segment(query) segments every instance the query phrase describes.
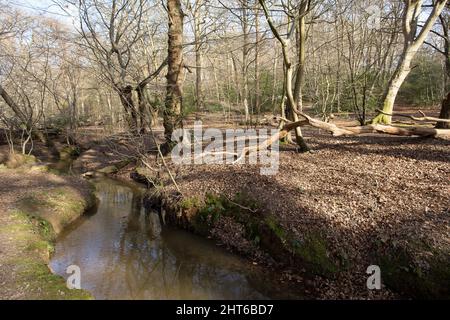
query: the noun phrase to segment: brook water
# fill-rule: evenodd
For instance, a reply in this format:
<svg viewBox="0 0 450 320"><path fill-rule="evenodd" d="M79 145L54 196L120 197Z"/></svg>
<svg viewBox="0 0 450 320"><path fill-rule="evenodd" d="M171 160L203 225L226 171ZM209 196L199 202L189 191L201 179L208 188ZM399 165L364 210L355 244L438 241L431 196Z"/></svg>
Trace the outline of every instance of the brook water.
<svg viewBox="0 0 450 320"><path fill-rule="evenodd" d="M55 254L50 265L55 273L67 278L66 270L69 265L78 265L81 270L81 287L89 291L98 299L259 299L282 298L301 298L301 293L296 290L287 290L280 285L277 278L245 260L227 252L206 239L198 237L187 232L163 225L160 215L156 212L147 212L142 205L142 190L135 185L111 179L100 179L95 182L99 202L97 207L82 218L62 234L57 241Z"/></svg>

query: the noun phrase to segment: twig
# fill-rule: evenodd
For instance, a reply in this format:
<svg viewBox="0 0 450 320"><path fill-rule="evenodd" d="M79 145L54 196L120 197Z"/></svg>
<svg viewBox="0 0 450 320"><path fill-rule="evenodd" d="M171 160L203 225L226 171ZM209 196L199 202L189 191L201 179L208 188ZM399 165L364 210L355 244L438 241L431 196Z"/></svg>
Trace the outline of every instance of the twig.
<svg viewBox="0 0 450 320"><path fill-rule="evenodd" d="M258 210L254 210L248 207L242 205L233 201L230 199L225 195L224 195L227 200L231 203L245 210L247 210L253 213L256 213L257 211Z"/></svg>
<svg viewBox="0 0 450 320"><path fill-rule="evenodd" d="M164 156L161 151L160 146L157 142L152 128L151 125L149 127L152 138L158 150L158 153L162 160L163 164L167 171L169 175L171 180L174 184L178 192L182 195L183 195L172 173L165 160Z"/></svg>

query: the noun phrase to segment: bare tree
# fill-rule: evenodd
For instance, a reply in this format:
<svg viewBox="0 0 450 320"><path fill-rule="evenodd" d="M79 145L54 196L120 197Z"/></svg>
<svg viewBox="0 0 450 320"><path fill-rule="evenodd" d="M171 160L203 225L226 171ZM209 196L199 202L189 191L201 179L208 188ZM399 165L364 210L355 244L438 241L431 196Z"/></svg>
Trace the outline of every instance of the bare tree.
<svg viewBox="0 0 450 320"><path fill-rule="evenodd" d="M384 95L382 111L385 113L381 113L372 120L372 123L383 123L390 124L392 117L388 115L393 112L394 104L399 90L411 70L411 63L417 52L424 42L430 31L447 3L447 0L440 0L432 1L431 7L431 11L428 15L424 24L420 31L418 31L419 19L425 14L422 8L424 0L404 0L403 20L403 30L404 44L402 53L395 71L391 78L388 86Z"/></svg>
<svg viewBox="0 0 450 320"><path fill-rule="evenodd" d="M86 45L91 51L96 62L101 68L105 80L109 82L119 97L125 112L130 129L134 132L145 130L143 124L147 122L143 119L145 115L145 102L143 90L149 82L158 75L162 68L157 69L158 73L150 75L144 79L136 81L131 75L134 68L138 68L142 56L136 56L137 47L145 35L144 21L150 9L149 2L145 0L119 0L105 1L83 0L76 3L79 13L80 31ZM134 92L138 95L138 102L135 101Z"/></svg>
<svg viewBox="0 0 450 320"><path fill-rule="evenodd" d="M273 34L280 44L282 48L282 51L285 71L284 74L285 90L284 94L287 96L288 115L293 121L297 122L300 121L296 112L297 108L297 103L294 94L292 80L293 79L294 67L290 54L291 41L294 34L296 26L299 22L299 20L302 16L300 12L296 12L289 26L288 32L286 37L283 37L275 25L272 19L268 8L264 0L259 0L264 12L267 21ZM300 127L298 125L295 129L297 143L301 152L309 151L309 149L304 140Z"/></svg>
<svg viewBox="0 0 450 320"><path fill-rule="evenodd" d="M205 30L205 17L207 12L206 9L207 9L206 4L204 0L194 0L193 2L189 1L187 3L187 8L192 16L193 20L194 41L195 63L195 72L196 76L195 85L195 102L197 109L202 110L204 109L204 105L203 80L203 54L205 43L204 44Z"/></svg>

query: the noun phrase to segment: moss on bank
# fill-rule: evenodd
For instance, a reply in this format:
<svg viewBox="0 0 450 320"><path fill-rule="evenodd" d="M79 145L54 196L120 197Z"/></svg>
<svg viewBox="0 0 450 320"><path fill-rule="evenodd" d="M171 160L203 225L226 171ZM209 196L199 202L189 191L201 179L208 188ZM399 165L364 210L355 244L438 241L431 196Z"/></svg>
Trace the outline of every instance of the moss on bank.
<svg viewBox="0 0 450 320"><path fill-rule="evenodd" d="M89 184L74 180L53 183L49 182L47 186L43 181L52 181L56 177L45 173L41 173L35 178L43 180L42 187L34 191L27 192L19 198L5 214L8 215L8 223L0 227L0 234L11 243L10 247L11 251L5 256L1 267L11 271L11 282L8 282L6 290L16 294L23 299L93 299L92 295L85 290L71 290L66 287L66 283L63 277L53 274L48 266L51 255L54 251L54 242L58 234L67 226L79 217L91 206L95 203L94 190ZM14 170L15 174L23 175L22 170Z"/></svg>
<svg viewBox="0 0 450 320"><path fill-rule="evenodd" d="M282 225L273 214L264 213L258 202L248 195L243 193L236 194L232 199L222 196L207 193L202 201L196 197L184 198L174 204L162 198L163 194L159 192L154 192L150 201L153 205L158 204L163 206L168 216L168 221L184 228L189 229L200 235L209 236L212 229L220 223L221 217L230 217L236 222L243 226L245 230L245 238L261 248L277 260L288 264L305 266L311 273L332 277L338 272L338 264L336 259L330 255L327 240L317 231L312 230L299 239L286 229Z"/></svg>
<svg viewBox="0 0 450 320"><path fill-rule="evenodd" d="M62 161L63 160L73 159L77 157L81 154L81 151L79 147L77 146L70 145L66 146L59 151L59 157Z"/></svg>
<svg viewBox="0 0 450 320"><path fill-rule="evenodd" d="M418 299L450 299L450 253L434 249L422 241L413 239L407 242L407 245L399 246L388 245L377 248L377 259L381 269L384 283L399 292L403 293L407 293ZM429 253L424 257L422 257L420 266L414 257L414 253L421 252L425 252Z"/></svg>
<svg viewBox="0 0 450 320"><path fill-rule="evenodd" d="M53 274L47 265L51 254L54 250L54 241L56 234L49 222L35 216L31 216L27 213L20 210L15 210L9 213L13 223L0 228L0 232L8 235L15 243L20 250L6 262L16 270L15 286L17 291L26 291L25 299L91 299L93 298L86 290L71 290L67 288L63 277Z"/></svg>
<svg viewBox="0 0 450 320"><path fill-rule="evenodd" d="M48 190L34 192L23 198L17 202L17 207L32 218L48 222L56 233L59 233L67 226L82 215L86 210L94 204L95 199L93 187L89 185L89 196L83 195L77 190L68 186L61 187Z"/></svg>
<svg viewBox="0 0 450 320"><path fill-rule="evenodd" d="M13 154L9 154L9 155L6 162L5 163L6 167L10 169L25 168L25 169L29 168L34 165L37 161L37 159L32 155L26 155L18 153L11 153Z"/></svg>
<svg viewBox="0 0 450 320"><path fill-rule="evenodd" d="M86 290L72 290L67 288L65 280L61 276L53 274L51 272L46 264L32 259L17 261L24 267L21 272L21 280L29 285L29 289L31 294L29 298L31 299L50 300L92 300L93 296Z"/></svg>
<svg viewBox="0 0 450 320"><path fill-rule="evenodd" d="M219 227L223 217L230 217L245 228L245 239L251 241L269 254L276 260L292 266L305 268L307 272L331 278L337 278L343 272L350 271L358 267L345 255L345 244L341 247L338 253L335 249L331 255L330 243L323 230L312 228L300 235L295 235L278 220L275 215L265 211L258 201L246 194L238 193L231 199L220 195L208 194L202 199L195 196L181 199L166 194L160 190L156 190L151 197L150 202L154 208L161 206L168 216L167 221L204 236L211 236L211 232L214 228ZM373 249L372 253L376 258L374 262L381 267L383 283L399 293L409 297L450 299L450 258L449 253L434 249L419 241L411 239L407 242L407 248L403 246L393 246L393 242ZM425 264L417 264L413 257L414 252L424 252L426 257Z"/></svg>

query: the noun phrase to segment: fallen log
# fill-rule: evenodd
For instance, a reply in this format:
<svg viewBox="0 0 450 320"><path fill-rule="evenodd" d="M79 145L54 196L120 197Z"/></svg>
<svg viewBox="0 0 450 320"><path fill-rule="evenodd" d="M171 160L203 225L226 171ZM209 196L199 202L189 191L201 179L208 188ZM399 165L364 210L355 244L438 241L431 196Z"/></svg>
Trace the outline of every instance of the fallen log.
<svg viewBox="0 0 450 320"><path fill-rule="evenodd" d="M345 127L339 127L334 124L325 122L315 119L300 111L295 112L307 120L308 125L327 131L331 132L333 136L338 136L355 135L373 133L381 133L400 136L418 136L425 137L442 138L446 139L450 138L450 129L440 129L415 126L417 127L398 127L390 125L370 124L365 126Z"/></svg>
<svg viewBox="0 0 450 320"><path fill-rule="evenodd" d="M418 111L421 115L421 117L418 117L410 115L399 113L388 113L384 112L381 110L377 109L377 112L389 116L393 117L391 116L405 117L411 119L415 121L430 121L437 122L450 123L450 119L446 119L433 117L426 116L426 114L420 110Z"/></svg>
<svg viewBox="0 0 450 320"><path fill-rule="evenodd" d="M277 132L264 141L257 145L249 147L245 147L240 154L233 153L233 155L238 158L233 163L238 163L248 154L252 151L257 151L269 148L274 143L286 137L291 131L300 126L304 126L308 125L317 128L330 132L334 136L353 136L363 134L370 134L374 133L387 134L399 136L411 136L428 137L450 139L450 129L440 129L424 127L411 127L407 128L397 127L391 125L371 124L363 126L345 127L340 127L334 124L315 119L300 111L296 111L297 114L306 119L294 122L292 122L283 118L278 118L287 123ZM198 157L202 157L206 155L205 152Z"/></svg>

